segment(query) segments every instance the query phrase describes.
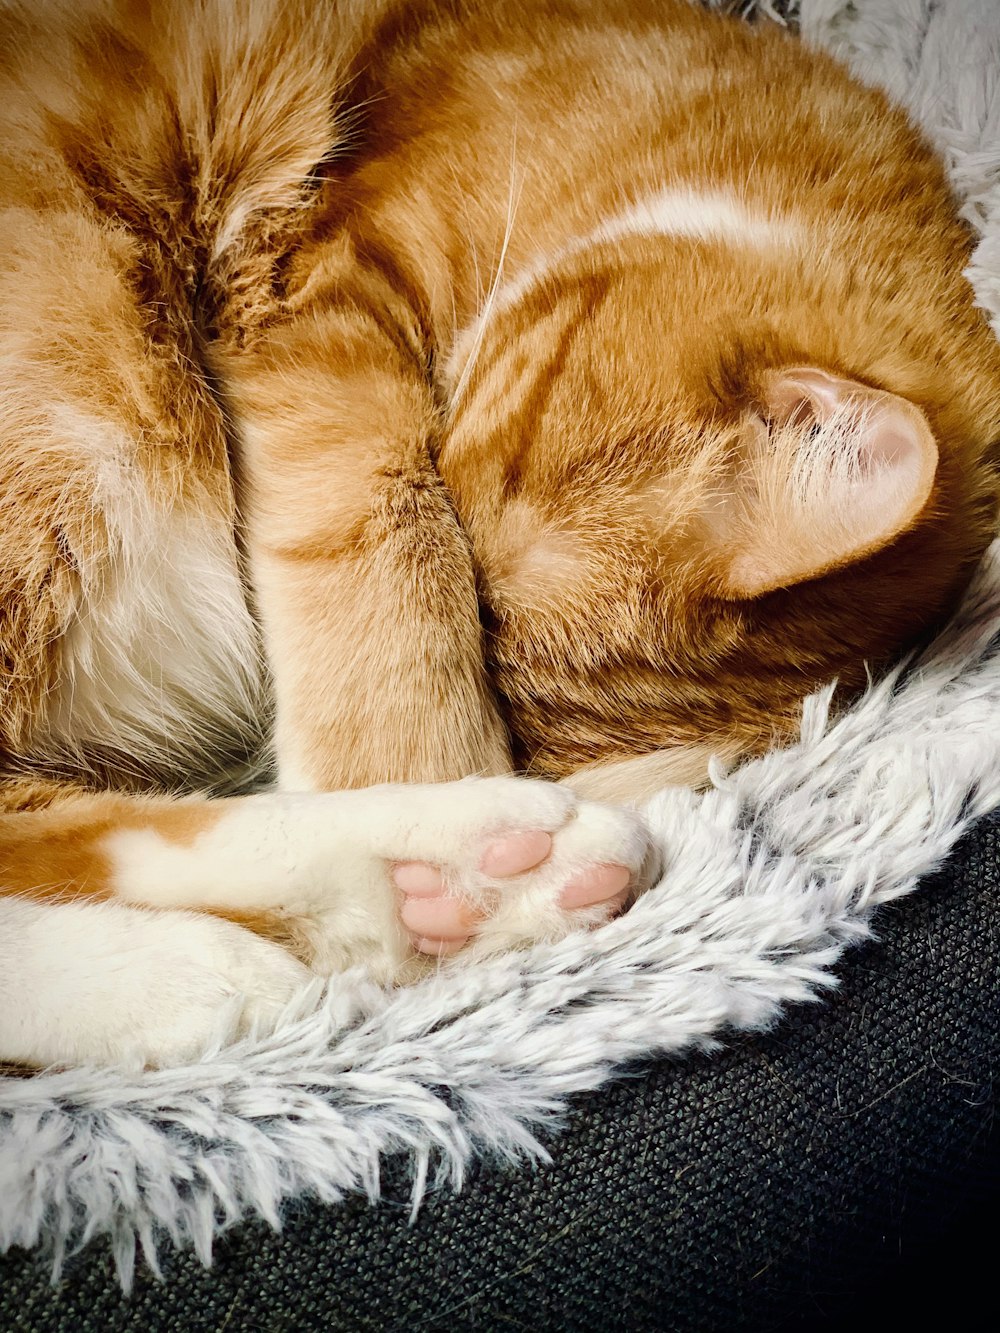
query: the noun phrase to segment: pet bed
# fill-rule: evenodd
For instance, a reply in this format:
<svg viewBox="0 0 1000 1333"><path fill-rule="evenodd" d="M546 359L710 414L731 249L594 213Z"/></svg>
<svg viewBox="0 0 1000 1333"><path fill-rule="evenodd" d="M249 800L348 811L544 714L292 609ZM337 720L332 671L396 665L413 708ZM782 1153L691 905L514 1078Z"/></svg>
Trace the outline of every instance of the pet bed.
<svg viewBox="0 0 1000 1333"><path fill-rule="evenodd" d="M265 1264L304 1236L332 1294L323 1328L474 1326L512 1273L547 1272L532 1327L684 1327L681 1315L658 1324L643 1293L642 1264L671 1262L679 1301L697 1268L695 1237L711 1251L711 1228L673 1225L701 1206L725 1254L739 1235L739 1201L772 1200L745 1234L745 1260L779 1274L781 1253L819 1233L807 1221L852 1211L921 1175L979 1161L987 1104L985 1063L999 1042L987 1004L952 1066L933 1043L936 1029L946 1045L989 988L962 975L961 959L975 958L977 920L996 934L996 824L980 826L972 877L929 880L918 897L885 909L939 868L965 833L1000 805L1000 546L992 548L951 625L917 658L876 684L848 713L831 721L826 693L806 703L800 744L716 778L705 794L670 788L649 802L648 815L664 850L664 877L627 915L596 932L386 994L353 975L305 998L275 1036L210 1051L194 1066L137 1076L79 1070L0 1082L0 1245L34 1252L8 1261L0 1314L28 1328L31 1302L44 1301L24 1264L58 1270L78 1248L103 1241L103 1251L73 1265L106 1294L108 1262L125 1288L133 1282L137 1254L185 1278L194 1327L225 1327L226 1310L204 1321L206 1288L189 1265L242 1252L259 1285L296 1269ZM942 150L980 243L969 271L980 301L1000 327L1000 12L993 0L801 0L801 28L908 103ZM388 1259L429 1229L435 1243L423 1259L446 1283L485 1273L478 1300L431 1304L412 1263L406 1297ZM609 1242L629 1236L636 1246L632 1278L559 1258L561 1236L586 1236L588 1208ZM843 1064L844 1135L813 1132L826 1160L820 1169L793 1125L810 1122L809 1086L828 1108ZM616 1283L636 1319L588 1321L581 1300L601 1282ZM890 979L924 997L917 1029L897 1030ZM372 1261L356 1262L362 1239L382 1257L390 1307L379 1322ZM912 1144L870 1154L885 1124L911 1125ZM786 1049L797 1055L769 1092L745 1072L763 1061L778 1070ZM937 1060L944 1072L936 1101L913 1099ZM159 1328L153 1305L131 1307L127 1327ZM962 1118L947 1095L951 1079L982 1114ZM510 1245L500 1269L483 1250L485 1234ZM547 1263L516 1240L546 1233ZM299 1304L310 1283L293 1279L281 1309ZM857 1162L882 1161L878 1183L866 1182ZM574 1297L564 1270L592 1275ZM714 1326L741 1326L733 1304ZM120 1308L94 1327L125 1327ZM882 1059L900 1064L899 1078L883 1077ZM918 922L941 911L938 936ZM903 942L895 956L886 947L894 928ZM883 940L842 956L872 933ZM55 1305L37 1327L56 1328ZM285 1222L280 1240L260 1228ZM898 966L916 948L915 972Z"/></svg>

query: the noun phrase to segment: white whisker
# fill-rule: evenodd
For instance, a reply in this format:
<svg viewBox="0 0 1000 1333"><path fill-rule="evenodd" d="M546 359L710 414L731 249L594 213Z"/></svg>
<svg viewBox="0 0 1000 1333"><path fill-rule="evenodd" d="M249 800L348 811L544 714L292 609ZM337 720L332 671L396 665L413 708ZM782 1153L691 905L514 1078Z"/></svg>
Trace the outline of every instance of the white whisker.
<svg viewBox="0 0 1000 1333"><path fill-rule="evenodd" d="M476 337L457 384L451 398L452 411L460 400L476 364L486 330L503 278L504 268L524 181L524 175L518 182L516 169L517 139L517 127L515 121L511 150L511 162L508 193L506 225L495 274L486 300L479 315Z"/></svg>

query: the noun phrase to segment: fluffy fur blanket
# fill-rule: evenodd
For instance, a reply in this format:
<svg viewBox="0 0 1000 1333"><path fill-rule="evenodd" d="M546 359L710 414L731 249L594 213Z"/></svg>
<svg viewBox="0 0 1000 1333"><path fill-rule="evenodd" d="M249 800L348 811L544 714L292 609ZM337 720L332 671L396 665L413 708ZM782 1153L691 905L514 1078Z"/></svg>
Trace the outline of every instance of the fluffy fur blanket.
<svg viewBox="0 0 1000 1333"><path fill-rule="evenodd" d="M649 802L648 815L666 851L664 878L630 913L597 932L461 973L443 973L406 992L387 994L350 975L308 995L273 1038L217 1047L191 1067L134 1076L81 1070L0 1083L0 1245L46 1246L58 1267L65 1253L97 1236L109 1237L126 1287L139 1245L154 1268L159 1243L192 1244L207 1263L214 1235L252 1211L276 1222L284 1200L308 1192L332 1203L351 1190L376 1195L383 1156L402 1150L412 1157L415 1205L430 1174L457 1187L473 1154L540 1154L533 1130L557 1116L566 1098L610 1078L624 1062L718 1042L735 1029L761 1028L831 984L841 950L866 935L873 908L906 893L942 860L971 821L1000 804L1000 544L992 550L956 619L923 656L878 684L845 716L829 724L826 695L807 703L800 745L724 775L703 795L674 787ZM969 275L1000 329L1000 6L990 0L800 0L805 39L830 46L910 105L945 153L969 219L983 237Z"/></svg>

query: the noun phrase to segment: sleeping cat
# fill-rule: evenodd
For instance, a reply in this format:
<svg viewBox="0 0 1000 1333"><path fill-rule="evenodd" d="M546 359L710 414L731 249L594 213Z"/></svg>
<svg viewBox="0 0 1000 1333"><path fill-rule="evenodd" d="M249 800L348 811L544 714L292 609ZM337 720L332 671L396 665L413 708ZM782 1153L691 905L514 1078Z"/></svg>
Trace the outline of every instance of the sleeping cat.
<svg viewBox="0 0 1000 1333"><path fill-rule="evenodd" d="M471 959L606 920L644 886L653 867L642 821L601 801L631 801L670 781L699 781L712 752L736 758L792 736L803 695L835 676L848 691L943 616L994 531L1000 376L998 347L961 274L971 246L935 157L900 111L774 26L757 29L668 0L6 0L0 10L0 623L4 815L0 816L0 1059L46 1062L192 1059L227 1015L242 1029L268 1023L309 976L361 963L389 983L448 953ZM278 789L244 797L176 794L239 787L272 742Z"/></svg>

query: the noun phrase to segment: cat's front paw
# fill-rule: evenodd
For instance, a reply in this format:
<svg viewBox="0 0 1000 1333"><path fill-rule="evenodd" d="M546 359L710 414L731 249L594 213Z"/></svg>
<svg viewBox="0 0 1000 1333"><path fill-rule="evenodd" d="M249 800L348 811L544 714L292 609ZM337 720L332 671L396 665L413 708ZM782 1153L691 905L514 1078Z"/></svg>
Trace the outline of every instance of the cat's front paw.
<svg viewBox="0 0 1000 1333"><path fill-rule="evenodd" d="M633 812L579 800L564 788L519 779L485 779L452 785L454 825L434 859L400 860L391 866L392 879L400 895L400 915L417 953L440 957L458 955L470 960L522 947L541 940L556 940L575 930L601 924L625 908L637 892L645 887L653 869L649 835L640 817Z"/></svg>

